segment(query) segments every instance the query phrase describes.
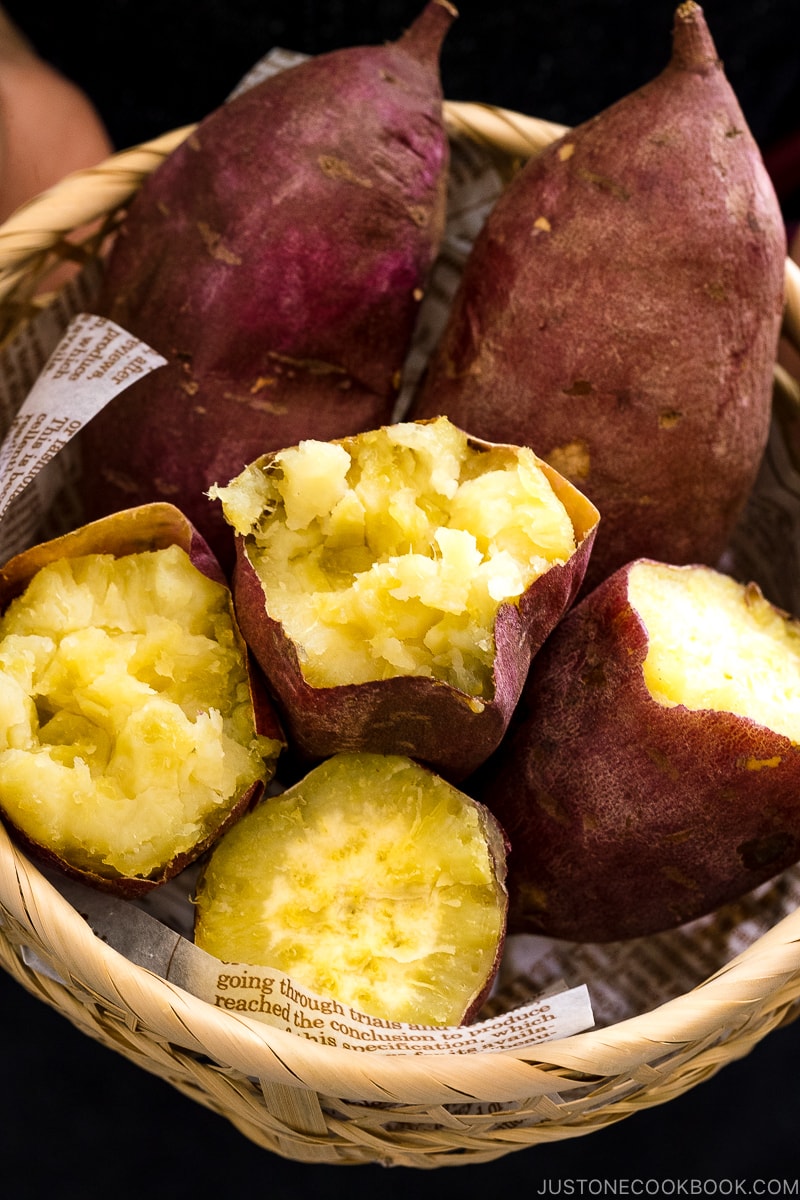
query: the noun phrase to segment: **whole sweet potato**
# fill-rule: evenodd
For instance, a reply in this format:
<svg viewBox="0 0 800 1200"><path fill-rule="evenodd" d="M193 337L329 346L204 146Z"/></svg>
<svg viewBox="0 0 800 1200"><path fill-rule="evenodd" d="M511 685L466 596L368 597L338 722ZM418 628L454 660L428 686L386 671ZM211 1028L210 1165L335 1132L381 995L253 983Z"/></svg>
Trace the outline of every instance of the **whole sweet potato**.
<svg viewBox="0 0 800 1200"><path fill-rule="evenodd" d="M674 566L639 559L611 575L566 616L535 660L510 734L488 766L477 792L507 830L512 849L509 862L510 927L578 941L603 941L648 934L694 919L744 895L800 858L800 624L770 604L754 585L744 585L706 566Z"/></svg>
<svg viewBox="0 0 800 1200"><path fill-rule="evenodd" d="M423 288L443 230L448 149L442 121L438 53L455 11L445 0L431 0L412 27L394 45L348 48L311 59L262 82L215 111L146 181L133 201L111 252L98 309L165 355L170 364L144 378L106 408L84 433L85 495L89 516L151 500L170 500L187 513L222 558L232 557L232 542L203 491L216 480L230 478L259 453L311 436L326 438L353 433L390 419Z"/></svg>
<svg viewBox="0 0 800 1200"><path fill-rule="evenodd" d="M754 480L767 436L773 370L782 310L785 234L777 200L756 146L718 58L699 5L681 4L675 16L672 60L658 77L557 141L520 171L492 211L466 266L452 314L411 415L417 419L443 413L476 436L528 444L585 492L603 515L584 590L631 559L644 555L676 563L717 561Z"/></svg>

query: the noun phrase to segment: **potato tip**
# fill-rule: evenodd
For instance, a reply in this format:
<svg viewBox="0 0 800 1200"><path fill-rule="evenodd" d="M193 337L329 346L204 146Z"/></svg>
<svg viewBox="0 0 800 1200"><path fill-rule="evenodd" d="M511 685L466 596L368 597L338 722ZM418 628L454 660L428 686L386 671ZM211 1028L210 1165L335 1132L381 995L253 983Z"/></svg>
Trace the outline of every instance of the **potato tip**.
<svg viewBox="0 0 800 1200"><path fill-rule="evenodd" d="M458 15L457 9L447 0L428 0L430 1L401 37L398 44L421 62L437 65L442 43L453 21Z"/></svg>
<svg viewBox="0 0 800 1200"><path fill-rule="evenodd" d="M721 68L721 63L701 6L694 0L687 0L676 9L673 27L671 65L679 70L700 72Z"/></svg>

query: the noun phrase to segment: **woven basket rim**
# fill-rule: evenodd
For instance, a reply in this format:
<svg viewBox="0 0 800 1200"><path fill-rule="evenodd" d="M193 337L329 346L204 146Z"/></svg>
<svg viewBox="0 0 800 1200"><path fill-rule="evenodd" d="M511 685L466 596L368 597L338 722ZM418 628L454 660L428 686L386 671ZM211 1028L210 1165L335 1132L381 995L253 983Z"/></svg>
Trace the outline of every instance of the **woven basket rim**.
<svg viewBox="0 0 800 1200"><path fill-rule="evenodd" d="M587 1081L636 1069L700 1041L709 1044L742 1027L766 1006L777 1011L800 995L800 911L789 914L735 958L691 990L648 1011L611 1025L517 1050L411 1056L326 1047L245 1016L220 1010L127 959L96 936L83 918L13 843L0 825L0 931L5 912L31 933L66 979L130 1013L159 1036L202 1053L246 1074L358 1100L400 1100L418 1104L480 1099L502 1102L584 1086ZM76 172L19 208L0 229L0 305L31 259L39 258L73 229L123 205L144 177L195 128L186 126L128 150L118 151L96 167ZM444 102L448 129L512 157L527 157L566 132L566 127L486 105ZM787 258L785 330L800 347L800 268Z"/></svg>
<svg viewBox="0 0 800 1200"><path fill-rule="evenodd" d="M95 935L86 921L13 843L0 825L0 893L6 913L33 930L52 955L56 972L62 962L73 982L143 1018L151 1032L200 1051L243 1073L354 1099L400 1099L417 1103L441 1103L458 1096L502 1102L582 1086L590 1078L618 1075L670 1055L680 1048L739 1028L770 999L778 1007L794 997L800 983L785 997L781 990L800 975L800 909L788 915L727 964L691 990L648 1011L607 1026L515 1050L411 1056L325 1047L247 1016L221 1010L133 962Z"/></svg>

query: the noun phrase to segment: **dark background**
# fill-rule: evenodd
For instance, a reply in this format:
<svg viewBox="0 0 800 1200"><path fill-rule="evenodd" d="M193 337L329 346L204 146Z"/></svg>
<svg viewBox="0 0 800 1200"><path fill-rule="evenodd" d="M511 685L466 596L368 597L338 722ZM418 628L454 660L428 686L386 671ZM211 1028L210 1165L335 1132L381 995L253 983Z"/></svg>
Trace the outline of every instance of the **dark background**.
<svg viewBox="0 0 800 1200"><path fill-rule="evenodd" d="M223 100L257 57L276 44L315 55L345 45L393 40L420 12L424 0L160 0L75 0L70 4L14 0L3 6L46 57L83 86L99 109L118 149L200 118ZM584 120L659 72L668 57L674 0L465 0L443 49L442 74L447 98L492 103L569 125ZM800 135L800 5L797 0L707 0L704 10L721 58L756 138L781 175L780 192L791 186L793 211L800 209L800 148L794 150L793 135Z"/></svg>
<svg viewBox="0 0 800 1200"><path fill-rule="evenodd" d="M797 1131L800 1108L800 1022L770 1034L751 1054L685 1095L590 1135L516 1152L489 1164L428 1172L374 1167L318 1167L286 1161L253 1145L225 1122L119 1056L97 1045L0 971L0 1170L9 1196L129 1200L148 1194L172 1197L285 1197L312 1189L333 1198L380 1191L385 1197L457 1193L467 1198L518 1190L535 1195L550 1181L575 1181L573 1195L599 1181L650 1180L650 1194L742 1195L754 1180L775 1181L760 1194L779 1195L782 1179L794 1186L800 1171ZM422 6L412 0L316 2L309 0L161 3L150 0L109 0L57 5L27 1L4 6L42 53L86 89L120 149L198 119L218 104L259 56L275 45L316 54L347 44L394 39ZM445 46L442 69L446 96L488 102L569 124L578 123L647 80L665 64L673 11L671 0L611 0L514 3L487 0L481 5L465 4ZM720 54L774 179L788 223L800 219L800 3L796 0L709 1L704 8Z"/></svg>

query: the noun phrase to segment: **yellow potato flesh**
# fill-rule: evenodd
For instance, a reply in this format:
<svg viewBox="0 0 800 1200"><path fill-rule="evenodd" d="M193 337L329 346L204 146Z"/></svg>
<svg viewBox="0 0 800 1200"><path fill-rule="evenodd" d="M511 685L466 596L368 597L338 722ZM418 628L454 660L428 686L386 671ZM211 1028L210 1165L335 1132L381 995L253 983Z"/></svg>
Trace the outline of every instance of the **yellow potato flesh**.
<svg viewBox="0 0 800 1200"><path fill-rule="evenodd" d="M213 851L197 895L196 944L223 960L277 968L317 994L330 996L371 1015L426 1024L458 1024L494 971L505 925L505 897L492 856L478 808L456 789L404 757L344 753L326 761L283 795L265 800L224 836Z"/></svg>
<svg viewBox="0 0 800 1200"><path fill-rule="evenodd" d="M502 602L516 603L533 581L556 563L565 563L575 551L575 534L568 514L529 449L477 451L462 432L443 419L429 423L402 423L337 443L306 441L275 456L266 470L255 464L225 488L212 489L236 531L250 537L249 556L264 586L267 612L278 621L297 648L304 679L318 687L357 683L404 674L441 679L476 697L491 696L495 616Z"/></svg>
<svg viewBox="0 0 800 1200"><path fill-rule="evenodd" d="M628 593L631 604L643 621L648 633L648 650L643 670L649 692L663 706L681 704L692 710L708 709L731 712L751 719L800 743L800 630L774 607L759 592L707 567L680 568L661 564L637 563L629 573Z"/></svg>
<svg viewBox="0 0 800 1200"><path fill-rule="evenodd" d="M235 637L227 589L203 576L177 546L128 556L94 555L62 560L40 569L23 595L12 602L0 622L0 805L23 834L74 866L103 876L146 877L187 852L219 824L237 797L265 775L264 756L275 756L269 739L257 738L245 662Z"/></svg>

